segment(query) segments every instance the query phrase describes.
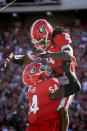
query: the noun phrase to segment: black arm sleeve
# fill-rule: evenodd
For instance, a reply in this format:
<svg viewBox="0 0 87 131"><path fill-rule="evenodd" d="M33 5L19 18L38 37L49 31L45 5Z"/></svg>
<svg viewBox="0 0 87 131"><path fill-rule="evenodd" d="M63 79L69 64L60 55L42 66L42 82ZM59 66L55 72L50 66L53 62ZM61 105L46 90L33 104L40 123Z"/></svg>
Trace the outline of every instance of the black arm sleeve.
<svg viewBox="0 0 87 131"><path fill-rule="evenodd" d="M64 51L59 52L57 53L58 52L50 53L49 52L49 57L56 58L54 59L59 59L65 61L71 61L71 55L68 53Z"/></svg>
<svg viewBox="0 0 87 131"><path fill-rule="evenodd" d="M12 62L16 64L23 65L24 63L24 55L14 55L14 60Z"/></svg>
<svg viewBox="0 0 87 131"><path fill-rule="evenodd" d="M80 83L75 74L71 72L69 72L66 74L69 80L69 84L65 85L64 85L63 89L64 87L64 93L65 91L64 96L65 97L78 93L80 91L81 87Z"/></svg>

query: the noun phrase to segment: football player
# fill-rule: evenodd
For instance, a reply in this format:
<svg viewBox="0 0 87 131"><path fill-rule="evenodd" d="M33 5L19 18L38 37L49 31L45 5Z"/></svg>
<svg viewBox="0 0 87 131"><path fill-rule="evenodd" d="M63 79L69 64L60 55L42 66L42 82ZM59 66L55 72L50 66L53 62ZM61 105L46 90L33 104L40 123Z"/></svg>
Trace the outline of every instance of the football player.
<svg viewBox="0 0 87 131"><path fill-rule="evenodd" d="M74 56L73 55L73 50L71 46L70 45L72 41L71 40L70 36L69 31L64 28L59 27L55 29L44 19L40 19L36 21L32 24L30 31L30 34L31 40L34 45L34 47L38 50L44 51L42 53L38 53L38 51L35 53L30 54L26 55L17 55L11 54L9 58L5 60L5 65L7 65L7 63L11 61L14 63L22 65L23 64L28 64L31 62L38 56L42 58L45 58L48 63L48 64L57 75L58 78L61 84L62 85L69 84L69 81L64 71L60 68L63 64L64 61L69 61L69 62L71 65L71 69L75 76L74 70L75 71L76 64L76 60ZM71 88L67 88L63 87L62 89L58 90L52 94L50 95L50 99L60 98L64 97L64 91L66 94L66 98L67 96L69 96L68 100L66 99L66 102L67 100L69 105L69 103L73 97L72 95L77 93L78 91L78 89L74 86ZM65 124L65 126L61 126L63 129L67 128L68 123L69 123L67 115L68 111L66 108L60 108L60 110L58 111L61 117L63 125ZM63 114L64 115L67 117L63 117L66 119L62 119ZM55 96L56 94L56 98Z"/></svg>
<svg viewBox="0 0 87 131"><path fill-rule="evenodd" d="M68 104L66 98L60 99L56 99L57 97L53 100L50 100L49 96L55 92L56 90L60 90L63 87L58 80L59 79L53 78L53 74L49 66L44 66L44 65L40 63L35 63L35 62L30 64L24 69L22 77L23 79L24 84L28 86L29 106L29 112L28 116L29 124L30 124L27 130L32 131L45 131L43 130L50 131L63 131L60 127L62 125L60 125L61 123L59 117L60 117L58 113L57 112L60 108L61 107L68 107ZM68 75L67 75L69 79L69 84L66 84L65 87L71 88L73 85L74 83L77 88L80 88L80 84L79 83L71 72L70 69L69 71L64 67L62 67ZM69 64L65 63L65 65L69 68L70 66ZM68 129L64 129L64 130L65 131L69 130ZM65 93L64 96L66 96ZM63 118L65 117L64 115ZM72 78L72 82L71 80ZM56 96L56 94L54 95Z"/></svg>
<svg viewBox="0 0 87 131"><path fill-rule="evenodd" d="M28 114L29 126L27 130L30 131L59 131L59 117L57 111L58 106L60 102L60 99L55 100L53 101L49 99L49 94L54 92L54 90L58 89L60 86L60 84L58 80L54 78L50 78L52 77L51 73L52 75L51 69L46 66L45 66L40 63L31 63L24 69L22 77L23 79L24 84L28 86L29 105L29 112Z"/></svg>
<svg viewBox="0 0 87 131"><path fill-rule="evenodd" d="M43 51L42 53L33 53L33 55L35 55L41 58L46 58L47 62L48 60L48 65L55 71L58 76L59 82L60 80L61 85L69 84L69 81L66 75L62 69L60 68L63 64L64 61L69 61L69 62L71 65L71 69L75 76L76 59L74 55L73 57L73 50L70 44L71 44L72 40L71 40L69 31L67 30L63 27L59 27L55 29L51 26L49 22L43 19L40 19L36 21L32 24L30 31L31 40L34 45L36 49ZM67 95L65 96L69 96L69 97L67 101L67 97L66 100L68 103L68 105L73 97L72 94L74 94L76 93L78 89L73 85L72 89L67 87L66 89L64 88L59 89L61 90L56 90L51 96L50 94L50 99L55 99L55 97L60 98L62 95L62 98L65 91ZM68 114L68 110L67 109L63 107L64 108L59 108L61 109L57 112L60 114L61 121L62 127L61 125L61 130L66 130L69 124ZM63 116L63 115L65 115L64 119ZM70 96L68 95L72 95Z"/></svg>

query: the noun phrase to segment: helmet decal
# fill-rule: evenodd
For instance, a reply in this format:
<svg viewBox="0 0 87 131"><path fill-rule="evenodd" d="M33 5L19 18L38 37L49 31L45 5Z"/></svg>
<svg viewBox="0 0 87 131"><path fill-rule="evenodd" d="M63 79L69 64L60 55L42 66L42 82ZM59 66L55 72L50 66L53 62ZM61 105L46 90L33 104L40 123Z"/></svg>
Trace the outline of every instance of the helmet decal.
<svg viewBox="0 0 87 131"><path fill-rule="evenodd" d="M42 33L45 31L45 26L43 24L41 27L40 25L39 32Z"/></svg>
<svg viewBox="0 0 87 131"><path fill-rule="evenodd" d="M31 68L29 73L31 74L29 75L33 75L34 74L36 69L35 68L34 66L33 68Z"/></svg>
<svg viewBox="0 0 87 131"><path fill-rule="evenodd" d="M47 67L40 63L32 63L30 64L24 69L22 77L24 84L28 86L34 86L38 83L50 77L52 73L50 67L47 66Z"/></svg>
<svg viewBox="0 0 87 131"><path fill-rule="evenodd" d="M53 28L47 20L43 19L38 19L40 20L36 20L32 25L30 29L30 34L31 40L34 45L35 48L37 49L44 50L45 51L48 47L51 42L51 35L53 31Z"/></svg>

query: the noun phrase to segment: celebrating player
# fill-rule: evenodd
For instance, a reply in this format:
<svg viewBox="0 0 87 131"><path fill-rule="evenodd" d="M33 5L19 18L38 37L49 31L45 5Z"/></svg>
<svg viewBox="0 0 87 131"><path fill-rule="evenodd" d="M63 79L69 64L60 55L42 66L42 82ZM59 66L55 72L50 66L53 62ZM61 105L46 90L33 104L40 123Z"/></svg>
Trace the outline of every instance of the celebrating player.
<svg viewBox="0 0 87 131"><path fill-rule="evenodd" d="M69 61L69 62L71 65L71 69L75 76L75 74L76 60L76 59L73 55L73 50L71 46L70 45L72 41L70 37L69 31L67 30L63 27L59 27L55 29L53 29L53 27L47 21L43 19L40 19L36 21L32 24L30 31L31 40L34 45L36 49L43 51L43 53L34 53L32 54L42 58L46 58L47 62L48 60L48 65L55 71L58 76L59 74L58 78L62 86L63 85L68 84L69 81L63 70L60 67L62 66L64 61ZM77 90L75 86L72 86L72 88L68 88L68 86L65 90L65 88L60 88L62 89L55 91L51 96L50 94L50 99L55 99L55 94L57 98L60 98L60 96L64 97L63 95L65 91L67 96L69 96L69 97L67 101L67 97L66 100L66 101L70 102L71 101L71 97L73 98L72 94L74 94L76 93L78 89ZM61 117L61 124L62 122L61 130L63 130L67 129L68 123L69 125L69 120L67 116L68 111L66 108L62 108L58 111ZM63 118L62 115L65 115L66 117ZM66 122L65 124L63 123ZM71 95L70 97L69 95Z"/></svg>
<svg viewBox="0 0 87 131"><path fill-rule="evenodd" d="M61 107L68 107L68 103L64 102L65 98L61 99L50 100L49 95L50 97L50 93L54 93L54 91L59 90L63 87L58 80L59 79L53 78L53 74L50 68L47 66L40 63L35 63L35 62L30 64L24 69L23 74L23 78L24 84L28 86L29 87L28 91L29 101L29 115L28 113L29 124L30 124L27 130L30 131L45 131L43 130L50 131L63 131L61 130L60 129L60 125L61 123L59 118L59 114L57 112L60 108ZM66 69L65 67L61 68L64 69L66 73L68 78L69 78L69 84L67 84L64 86L70 88L74 85L74 83L77 88L80 88L80 84L79 84L71 71ZM71 66L67 63L64 64L69 68ZM65 117L64 115L63 117Z"/></svg>
<svg viewBox="0 0 87 131"><path fill-rule="evenodd" d="M61 85L69 84L69 82L68 78L65 73L61 68L61 67L63 64L63 62L68 61L71 65L71 70L74 74L75 75L74 71L75 71L76 64L76 60L74 56L73 55L73 50L70 44L72 42L70 36L69 31L62 27L57 27L59 28L53 29L53 27L44 19L40 19L36 21L32 24L30 31L30 34L31 40L34 45L34 47L38 50L44 51L42 53L38 53L38 51L35 53L24 55L18 56L20 55L15 55L11 54L9 58L5 61L5 66L8 62L12 61L14 63L22 65L23 64L28 64L34 60L37 56L43 58L45 58L48 63L48 64L57 75L59 82L60 80ZM61 88L50 95L50 99L63 98L65 93L66 99L63 101L67 101L68 105L70 103L72 102L70 102L73 97L72 95L78 92L79 89L74 86L71 87L73 88L65 87ZM67 115L68 111L67 109L63 107L62 109L61 107L59 111L58 111L61 117L61 124L62 122L61 130L66 130L69 123ZM64 115L67 117L62 117ZM69 96L68 98L66 97Z"/></svg>

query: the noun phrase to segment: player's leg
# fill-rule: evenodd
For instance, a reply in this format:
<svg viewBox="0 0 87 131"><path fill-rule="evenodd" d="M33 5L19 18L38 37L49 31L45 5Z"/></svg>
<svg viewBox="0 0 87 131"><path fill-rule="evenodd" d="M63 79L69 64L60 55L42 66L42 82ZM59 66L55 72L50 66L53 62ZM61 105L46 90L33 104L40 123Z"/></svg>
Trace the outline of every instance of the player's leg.
<svg viewBox="0 0 87 131"><path fill-rule="evenodd" d="M58 115L59 113L60 118L59 131L68 131L69 124L69 120L68 109L67 110L64 106L62 109L61 107L58 111Z"/></svg>
<svg viewBox="0 0 87 131"><path fill-rule="evenodd" d="M60 130L58 131L68 131L69 123L69 118L68 109L73 99L74 95L73 95L66 97L62 98L58 107L57 111L60 117Z"/></svg>
<svg viewBox="0 0 87 131"><path fill-rule="evenodd" d="M66 97L62 98L57 110L58 113L60 117L60 127L59 131L68 131L69 123L69 118L68 109L73 99L74 95L73 95ZM69 80L67 76L62 76L64 77L59 77L58 80L60 81L61 85L64 85L69 84Z"/></svg>

